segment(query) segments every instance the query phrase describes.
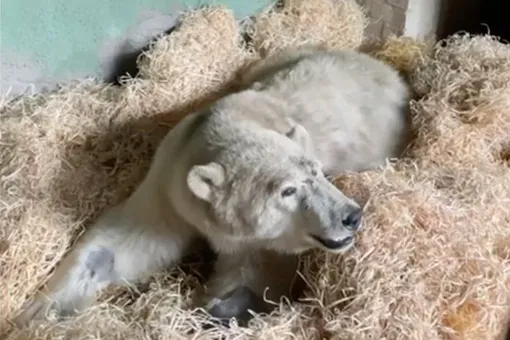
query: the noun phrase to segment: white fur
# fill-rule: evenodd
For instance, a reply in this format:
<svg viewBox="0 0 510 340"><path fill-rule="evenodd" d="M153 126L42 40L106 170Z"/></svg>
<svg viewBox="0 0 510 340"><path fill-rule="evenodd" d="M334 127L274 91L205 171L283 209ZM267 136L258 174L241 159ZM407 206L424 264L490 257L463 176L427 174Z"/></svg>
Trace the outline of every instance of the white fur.
<svg viewBox="0 0 510 340"><path fill-rule="evenodd" d="M356 231L348 228L342 222L358 205L324 178L345 171L361 171L381 164L389 157L398 157L407 140L407 103L409 94L406 86L393 69L367 56L353 51L321 52L310 49L287 52L260 62L248 71L242 79L243 89L221 99L205 110L189 115L165 137L157 151L152 165L144 181L128 199L104 213L65 258L49 281L45 293L39 292L16 320L20 324L41 316L53 299L63 313L86 307L97 291L108 285L142 280L152 273L177 263L194 237L204 236L220 255L207 297L214 299L241 283L260 295L266 286L274 287L273 294L285 294L296 267L296 254L316 246L335 252L344 252L352 246L352 241L337 249L328 248L316 239L339 241L355 236ZM260 274L279 271L283 274L265 276ZM109 266L108 253L113 254L113 264ZM86 263L94 263L91 270Z"/></svg>

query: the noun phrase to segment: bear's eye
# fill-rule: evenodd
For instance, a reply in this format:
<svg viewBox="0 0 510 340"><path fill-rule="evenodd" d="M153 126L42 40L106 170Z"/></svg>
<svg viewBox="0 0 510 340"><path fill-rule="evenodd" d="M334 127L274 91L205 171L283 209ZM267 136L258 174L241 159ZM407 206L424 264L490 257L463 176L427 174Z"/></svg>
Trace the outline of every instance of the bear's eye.
<svg viewBox="0 0 510 340"><path fill-rule="evenodd" d="M312 170L311 172L312 176L316 177L318 175L318 171L316 169L312 169Z"/></svg>
<svg viewBox="0 0 510 340"><path fill-rule="evenodd" d="M285 188L281 193L282 198L283 197L287 197L295 194L297 191L296 187L287 187L289 188Z"/></svg>

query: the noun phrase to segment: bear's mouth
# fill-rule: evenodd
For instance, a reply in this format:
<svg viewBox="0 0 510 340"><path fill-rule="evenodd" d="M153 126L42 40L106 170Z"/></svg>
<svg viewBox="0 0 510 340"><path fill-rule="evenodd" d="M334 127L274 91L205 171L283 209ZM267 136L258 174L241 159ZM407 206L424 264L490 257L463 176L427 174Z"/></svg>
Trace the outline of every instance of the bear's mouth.
<svg viewBox="0 0 510 340"><path fill-rule="evenodd" d="M319 236L311 234L310 236L326 248L332 250L340 250L347 247L347 246L351 245L354 240L354 236L350 236L340 240L327 239L319 237Z"/></svg>

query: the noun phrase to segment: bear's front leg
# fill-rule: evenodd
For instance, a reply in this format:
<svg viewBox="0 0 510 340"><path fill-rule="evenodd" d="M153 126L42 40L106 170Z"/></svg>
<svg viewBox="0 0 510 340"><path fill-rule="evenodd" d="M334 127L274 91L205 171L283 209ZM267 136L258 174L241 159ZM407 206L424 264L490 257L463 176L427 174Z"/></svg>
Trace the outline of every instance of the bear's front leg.
<svg viewBox="0 0 510 340"><path fill-rule="evenodd" d="M292 290L296 281L299 277L297 273L300 258L296 255L290 255L264 250L250 250L229 254L220 253L214 267L214 271L211 277L207 282L203 290L196 293L194 303L196 307L202 307L213 317L225 322L232 318L236 319L239 325L245 326L252 317L250 310L255 313L270 313L280 301L281 297L293 298Z"/></svg>
<svg viewBox="0 0 510 340"><path fill-rule="evenodd" d="M97 293L110 285L123 285L137 283L147 279L153 274L174 264L181 259L183 253L194 236L190 229L185 226L169 225L163 221L136 213L121 204L108 211L88 230L83 234L75 245L57 266L43 289L37 292L33 298L25 303L20 314L13 320L20 328L33 320L43 319L49 310L55 310L58 316L71 315L88 307L93 303Z"/></svg>

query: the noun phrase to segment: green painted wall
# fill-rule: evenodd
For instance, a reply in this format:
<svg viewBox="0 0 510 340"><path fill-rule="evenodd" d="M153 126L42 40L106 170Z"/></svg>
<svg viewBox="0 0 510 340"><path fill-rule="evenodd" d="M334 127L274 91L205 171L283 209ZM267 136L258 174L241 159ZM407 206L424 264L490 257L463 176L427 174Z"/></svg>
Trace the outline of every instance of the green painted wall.
<svg viewBox="0 0 510 340"><path fill-rule="evenodd" d="M187 7L195 7L203 3L216 4L224 4L233 9L236 17L241 18L254 13L268 4L270 0L180 0L5 0L1 0L0 30L2 67L2 92L12 84L23 86L32 80L41 84L50 84L62 79L101 74L110 61L116 54L126 52L124 48L134 48L137 41L141 44L151 36L171 27L175 18L172 14Z"/></svg>
<svg viewBox="0 0 510 340"><path fill-rule="evenodd" d="M148 2L153 9L164 11L168 9L168 0L124 0L120 1L108 0L2 0L1 32L2 48L7 48L18 54L26 56L35 56L41 62L48 66L48 71L55 74L66 73L70 71L83 72L94 70L98 67L97 48L98 41L103 38L120 36L122 32L135 22L138 10L144 2Z"/></svg>

